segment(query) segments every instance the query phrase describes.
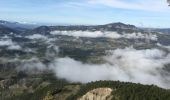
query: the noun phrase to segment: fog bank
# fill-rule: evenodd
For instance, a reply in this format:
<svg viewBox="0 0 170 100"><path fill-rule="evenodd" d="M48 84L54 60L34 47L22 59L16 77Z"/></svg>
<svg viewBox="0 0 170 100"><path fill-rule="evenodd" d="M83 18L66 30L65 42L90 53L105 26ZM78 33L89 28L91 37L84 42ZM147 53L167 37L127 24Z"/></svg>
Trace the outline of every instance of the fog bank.
<svg viewBox="0 0 170 100"><path fill-rule="evenodd" d="M161 50L155 49L140 50L136 50L132 48L127 48L125 49L118 49L111 51L112 55L104 57L107 63L103 64L85 64L83 63L67 57L65 58L58 58L56 59L49 65L51 69L55 72L57 77L67 79L68 81L75 82L80 82L84 83L97 80L116 80L132 82L146 84L154 84L164 88L170 88L170 73L162 69L165 67L163 66L170 63L170 55Z"/></svg>
<svg viewBox="0 0 170 100"><path fill-rule="evenodd" d="M132 33L126 33L120 34L116 32L104 31L105 32L99 31L93 31L95 32L87 31L52 31L51 34L54 35L64 35L78 37L89 37L94 38L101 37L112 38L116 39L121 38L136 39L147 39L145 38L152 40L157 40L157 36L152 34L144 34L139 32L135 33L136 32Z"/></svg>

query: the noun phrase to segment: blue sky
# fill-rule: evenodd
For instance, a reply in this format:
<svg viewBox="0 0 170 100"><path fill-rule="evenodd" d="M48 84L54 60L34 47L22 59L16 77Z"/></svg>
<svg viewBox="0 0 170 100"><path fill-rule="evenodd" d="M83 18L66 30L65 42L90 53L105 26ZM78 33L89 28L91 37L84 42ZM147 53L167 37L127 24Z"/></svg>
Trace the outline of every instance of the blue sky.
<svg viewBox="0 0 170 100"><path fill-rule="evenodd" d="M138 26L147 27L170 27L170 8L167 3L166 0L0 0L0 19L5 20L22 22L27 23L41 23L62 24L103 24L115 22L121 22L129 24L133 24Z"/></svg>

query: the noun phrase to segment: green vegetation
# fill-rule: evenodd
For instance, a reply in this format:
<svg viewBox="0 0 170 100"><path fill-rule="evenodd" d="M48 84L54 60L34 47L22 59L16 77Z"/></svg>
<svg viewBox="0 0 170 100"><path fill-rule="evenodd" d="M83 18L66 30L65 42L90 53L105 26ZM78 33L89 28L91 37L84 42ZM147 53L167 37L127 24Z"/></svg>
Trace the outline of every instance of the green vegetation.
<svg viewBox="0 0 170 100"><path fill-rule="evenodd" d="M66 85L71 84L66 81L62 79L57 79L53 74L47 73L49 74L38 75L34 77L35 76L28 77L29 81L27 80L26 79L26 83L21 83L26 85L23 88L22 84L20 87L14 87L13 91L11 88L1 89L0 90L0 100L43 100L46 96L47 95L51 95L48 93L52 93L52 94L61 92L61 91ZM20 83L15 83L18 84Z"/></svg>
<svg viewBox="0 0 170 100"><path fill-rule="evenodd" d="M112 93L113 97L112 100L170 100L170 90L166 90L153 85L144 85L133 83L126 82L112 81L96 81L98 82L93 82L82 85L80 89L76 95L72 95L66 99L69 100L76 100L87 93L88 92L94 89L99 88L103 88L107 87L113 89Z"/></svg>
<svg viewBox="0 0 170 100"><path fill-rule="evenodd" d="M113 96L112 100L170 100L170 90L163 89L153 85L144 85L133 83L126 82L112 81L101 81L93 82L85 84L74 83L67 83L66 81L62 80L53 80L52 83L45 86L40 85L40 86L35 89L35 91L31 93L26 91L18 95L9 96L11 97L9 98L3 98L3 100L57 100L57 98L60 98L62 100L76 100L84 95L88 92L94 89L101 88L110 88L113 90L111 95Z"/></svg>

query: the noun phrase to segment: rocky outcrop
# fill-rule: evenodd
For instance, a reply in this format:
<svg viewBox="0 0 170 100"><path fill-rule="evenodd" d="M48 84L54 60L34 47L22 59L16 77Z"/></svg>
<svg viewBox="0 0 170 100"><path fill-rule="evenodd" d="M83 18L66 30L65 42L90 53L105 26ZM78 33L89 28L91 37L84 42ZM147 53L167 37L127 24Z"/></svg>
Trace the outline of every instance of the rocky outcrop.
<svg viewBox="0 0 170 100"><path fill-rule="evenodd" d="M112 94L112 89L110 88L97 88L99 89L95 89L91 91L90 91L80 98L77 100L111 100L112 99L111 92Z"/></svg>

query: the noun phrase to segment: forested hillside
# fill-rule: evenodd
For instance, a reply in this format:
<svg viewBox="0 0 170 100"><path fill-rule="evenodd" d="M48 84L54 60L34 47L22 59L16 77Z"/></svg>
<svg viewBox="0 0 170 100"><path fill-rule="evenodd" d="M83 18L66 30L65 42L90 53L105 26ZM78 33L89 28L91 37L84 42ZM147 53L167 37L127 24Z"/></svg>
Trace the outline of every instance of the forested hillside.
<svg viewBox="0 0 170 100"><path fill-rule="evenodd" d="M114 100L170 100L170 90L166 90L153 85L144 85L132 83L127 82L111 81L96 81L98 82L93 82L82 85L80 89L76 95L73 95L66 99L69 100L75 100L86 94L88 92L94 89L99 88L111 88L113 90L111 94L113 98L111 99Z"/></svg>

